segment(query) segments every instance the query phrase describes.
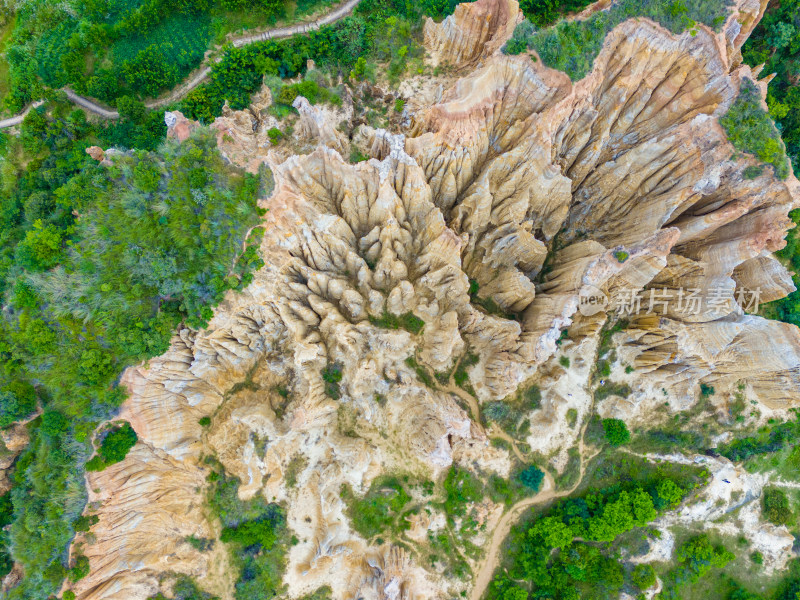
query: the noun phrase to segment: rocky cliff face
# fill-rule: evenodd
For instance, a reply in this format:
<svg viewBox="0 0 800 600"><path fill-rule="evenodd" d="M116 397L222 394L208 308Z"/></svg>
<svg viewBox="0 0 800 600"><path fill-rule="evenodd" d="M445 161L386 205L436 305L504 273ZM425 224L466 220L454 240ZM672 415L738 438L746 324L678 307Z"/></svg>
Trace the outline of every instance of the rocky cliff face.
<svg viewBox="0 0 800 600"><path fill-rule="evenodd" d="M301 103L301 135L318 143L311 153L286 158L264 151L265 118L259 108L227 115L217 122L221 147L236 163L253 170L266 161L275 176L275 193L263 199L265 236L260 250L266 264L243 294L229 294L205 332L179 331L168 353L124 374L131 395L120 416L132 423L141 440L123 462L86 477L99 520L85 549L92 573L74 587L79 599L143 599L157 590L159 573L191 573L210 592L230 599L232 580L223 549L202 553L185 542L186 536L215 537L218 526L203 510L204 456L213 453L242 483L239 493L287 503L289 525L301 541L291 549L285 581L292 598L329 584L335 598L445 598L463 588L392 544L370 545L351 529L338 491L344 483L363 493L377 476L400 468L434 477L456 460L507 475L511 454L489 445L483 426L459 402L451 384L425 385L416 368L446 374L469 354L479 358L467 371L478 401L501 400L534 378L544 390L542 409L533 413L529 444L561 464L578 431L565 425L567 409L577 409L581 421L591 414L596 346L609 310L579 311L582 300L595 293L616 307L635 291L642 296L612 339L621 358L635 367L630 398L609 398L599 411L635 421L666 399L675 411L692 404L702 381L723 395L744 383L749 397L774 410L795 404L800 383L800 332L794 327L745 313L744 297L760 288L763 300L782 297L793 289L790 276L770 254L781 247L800 188L793 177L781 182L768 169L751 181L742 173L754 160L734 152L717 120L732 103L741 80L754 75L739 63L739 48L763 11L763 2L739 1L719 35L705 28L676 37L650 21L628 21L610 33L590 75L576 83L526 56L508 57L499 52L520 17L515 0L477 0L440 24L426 23L425 39L435 61L456 66L458 76L436 102L409 101L411 120L400 133L363 128L359 133L374 158L352 166L340 154L348 144L315 107ZM384 316L411 313L426 323L420 333L383 327ZM341 367L340 399L326 395L322 370L333 364ZM697 311L682 310L679 298L689 289L708 299ZM305 457L295 487L286 484L287 466L294 456ZM571 369L554 369L556 349L572 358ZM178 114L172 130L191 128ZM213 418L210 429L197 424L204 415ZM269 440L262 453L254 443Z"/></svg>

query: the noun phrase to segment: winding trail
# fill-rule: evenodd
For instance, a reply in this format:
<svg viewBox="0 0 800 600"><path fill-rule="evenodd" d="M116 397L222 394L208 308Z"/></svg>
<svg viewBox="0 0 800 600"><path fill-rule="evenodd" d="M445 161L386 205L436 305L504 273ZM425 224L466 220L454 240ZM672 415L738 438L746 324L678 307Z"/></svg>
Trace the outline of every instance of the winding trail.
<svg viewBox="0 0 800 600"><path fill-rule="evenodd" d="M268 30L263 32L234 38L228 42L237 48L264 41L289 38L301 34L306 34L336 22L351 14L361 0L348 0L316 20ZM186 81L180 84L164 97L145 102L145 106L150 109L163 107L181 99L207 79L211 74L213 65L221 61L223 57L217 57L211 60L211 64L201 64ZM64 87L63 90L71 102L105 119L119 119L119 112L103 106L91 99L79 95L68 87ZM19 125L30 110L44 104L41 99L28 106L19 114L0 121L0 129ZM203 63L209 63L207 58Z"/></svg>
<svg viewBox="0 0 800 600"><path fill-rule="evenodd" d="M573 486L564 490L556 491L555 483L551 475L546 472L542 489L533 497L523 499L512 506L502 517L495 528L484 560L479 570L469 600L481 600L499 564L501 549L513 525L520 517L523 511L533 506L545 504L553 500L569 495L574 492L583 480L587 464L599 451L587 455L586 447L583 440L586 426L585 424L580 436L579 447L581 458L580 476Z"/></svg>

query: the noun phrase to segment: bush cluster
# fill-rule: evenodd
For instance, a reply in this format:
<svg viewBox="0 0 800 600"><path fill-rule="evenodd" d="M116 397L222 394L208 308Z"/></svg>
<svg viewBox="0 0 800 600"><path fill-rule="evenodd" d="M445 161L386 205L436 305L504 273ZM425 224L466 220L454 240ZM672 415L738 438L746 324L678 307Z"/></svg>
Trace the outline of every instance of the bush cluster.
<svg viewBox="0 0 800 600"><path fill-rule="evenodd" d="M607 35L614 27L631 18L643 17L651 19L674 33L680 33L692 27L698 22L717 29L724 23L731 0L618 0L607 10L596 12L586 20L562 20L550 28L540 29L536 28L548 23L553 17L552 13L547 13L543 23L535 15L533 21L527 19L518 25L505 50L508 54L519 54L528 50L536 50L545 66L566 72L574 82L581 79L590 71Z"/></svg>

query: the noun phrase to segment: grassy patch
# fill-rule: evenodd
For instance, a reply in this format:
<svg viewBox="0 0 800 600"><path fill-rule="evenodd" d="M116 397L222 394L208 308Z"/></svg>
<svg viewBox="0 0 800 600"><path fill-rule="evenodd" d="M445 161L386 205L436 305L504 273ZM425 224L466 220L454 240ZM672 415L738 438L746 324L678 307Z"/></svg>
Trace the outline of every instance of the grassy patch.
<svg viewBox="0 0 800 600"><path fill-rule="evenodd" d="M386 476L377 479L373 482L366 494L362 498L357 497L347 484L343 485L340 493L348 508L347 513L354 530L367 539L371 539L381 534L385 535L390 534L398 536L410 526L402 516L404 507L411 501L411 497L401 479L395 476Z"/></svg>
<svg viewBox="0 0 800 600"><path fill-rule="evenodd" d="M580 469L582 460L579 449L574 447L568 450L568 458L567 463L563 471L555 479L556 489L568 489L576 484L580 477Z"/></svg>
<svg viewBox="0 0 800 600"><path fill-rule="evenodd" d="M506 311L501 307L497 303L492 297L481 298L479 295L479 283L475 280L470 280L470 285L469 289L470 301L472 304L481 308L488 314L497 316L509 320L519 320L519 315Z"/></svg>
<svg viewBox="0 0 800 600"><path fill-rule="evenodd" d="M610 381L606 381L597 388L594 393L594 397L596 401L601 401L611 396L618 396L622 398L627 398L632 392L632 391L629 385L624 383L618 383Z"/></svg>
<svg viewBox="0 0 800 600"><path fill-rule="evenodd" d="M406 365L413 369L420 381L428 387L435 389L436 385L433 377L427 368L419 364L414 356L409 356L404 361Z"/></svg>

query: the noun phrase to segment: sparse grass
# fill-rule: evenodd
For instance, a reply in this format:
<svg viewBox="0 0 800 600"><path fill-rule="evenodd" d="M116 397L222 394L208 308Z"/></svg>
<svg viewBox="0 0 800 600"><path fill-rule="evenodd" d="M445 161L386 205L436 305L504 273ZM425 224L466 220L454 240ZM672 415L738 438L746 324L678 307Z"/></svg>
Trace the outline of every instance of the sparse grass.
<svg viewBox="0 0 800 600"><path fill-rule="evenodd" d="M751 165L747 167L743 170L743 175L744 179L748 180L752 180L757 178L761 176L764 170L762 166Z"/></svg>
<svg viewBox="0 0 800 600"><path fill-rule="evenodd" d="M531 411L538 409L541 405L541 391L536 384L518 390L516 394L503 400L487 402L484 406L481 415L485 422L494 422L509 435L514 438L521 437L529 433L530 422L527 417Z"/></svg>
<svg viewBox="0 0 800 600"><path fill-rule="evenodd" d="M633 392L628 384L606 381L595 390L594 395L595 400L599 402L611 396L618 396L623 398L627 398Z"/></svg>
<svg viewBox="0 0 800 600"><path fill-rule="evenodd" d="M569 408L566 414L567 423L570 428L574 428L576 426L578 417L578 411L574 408Z"/></svg>
<svg viewBox="0 0 800 600"><path fill-rule="evenodd" d="M569 489L577 482L580 476L581 456L577 447L573 447L568 450L568 458L567 463L562 473L555 477L556 489Z"/></svg>
<svg viewBox="0 0 800 600"><path fill-rule="evenodd" d="M354 146L352 146L349 157L349 163L354 164L361 162L367 161L370 157L362 152Z"/></svg>
<svg viewBox="0 0 800 600"><path fill-rule="evenodd" d="M785 579L781 576L766 576L763 567L751 559L747 541L742 545L738 544L736 539L730 536L721 535L712 528L705 532L712 544L726 548L734 554L735 558L721 569L712 569L697 581L681 586L677 597L681 600L725 600L758 598L788 600L789 596L777 596L776 591L785 587ZM683 528L671 528L676 538L676 547L680 547L686 540L698 534L695 530ZM673 554L672 560L666 563L652 563L660 576L678 565ZM746 591L756 596L732 596L733 592L738 589ZM789 572L794 571L793 575L798 576L794 560L790 565ZM787 579L793 577L788 573L782 573Z"/></svg>
<svg viewBox="0 0 800 600"><path fill-rule="evenodd" d="M503 310L492 297L481 298L478 294L479 292L479 283L475 280L470 280L469 294L471 303L483 309L487 314L501 317L507 320L519 320L519 315Z"/></svg>
<svg viewBox="0 0 800 600"><path fill-rule="evenodd" d="M465 386L469 385L469 376L466 369L479 363L479 356L468 352L459 362L453 377L455 384L460 387L466 389Z"/></svg>
<svg viewBox="0 0 800 600"><path fill-rule="evenodd" d="M288 488L294 488L297 484L298 475L303 471L308 464L308 459L302 454L298 453L291 458L287 466L284 476Z"/></svg>

